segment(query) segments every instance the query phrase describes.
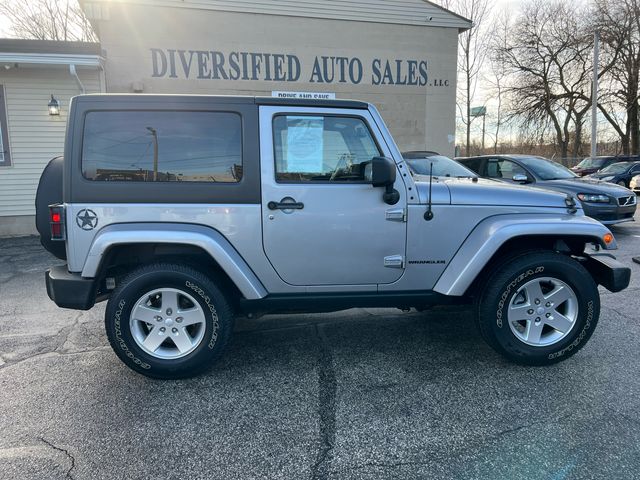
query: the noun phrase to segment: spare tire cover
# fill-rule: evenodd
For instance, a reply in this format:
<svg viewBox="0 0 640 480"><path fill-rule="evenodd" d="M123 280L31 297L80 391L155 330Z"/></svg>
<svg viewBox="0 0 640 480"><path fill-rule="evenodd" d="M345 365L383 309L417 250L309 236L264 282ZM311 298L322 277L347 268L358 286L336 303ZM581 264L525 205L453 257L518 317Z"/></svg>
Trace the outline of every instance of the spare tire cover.
<svg viewBox="0 0 640 480"><path fill-rule="evenodd" d="M52 254L61 259L66 260L66 251L65 242L61 241L52 241L50 231L49 205L60 203L63 201L63 157L59 156L52 159L47 165L41 175L36 194L35 204L36 212L36 227L40 237L41 244Z"/></svg>

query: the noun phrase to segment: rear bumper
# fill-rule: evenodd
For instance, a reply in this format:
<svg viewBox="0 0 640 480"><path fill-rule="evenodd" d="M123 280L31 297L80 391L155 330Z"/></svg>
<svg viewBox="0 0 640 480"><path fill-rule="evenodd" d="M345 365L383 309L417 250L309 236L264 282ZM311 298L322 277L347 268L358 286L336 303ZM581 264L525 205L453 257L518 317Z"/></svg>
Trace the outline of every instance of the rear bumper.
<svg viewBox="0 0 640 480"><path fill-rule="evenodd" d="M603 286L612 292L618 292L628 287L630 281L631 269L620 262L611 255L604 253L602 254L596 254L586 255L586 261L584 265L586 269L590 272L594 279L598 284Z"/></svg>
<svg viewBox="0 0 640 480"><path fill-rule="evenodd" d="M65 308L83 310L87 310L93 307L96 299L97 283L94 279L83 278L79 273L69 273L66 265L60 266L53 267L45 272L46 285L47 293L50 299L60 307Z"/></svg>

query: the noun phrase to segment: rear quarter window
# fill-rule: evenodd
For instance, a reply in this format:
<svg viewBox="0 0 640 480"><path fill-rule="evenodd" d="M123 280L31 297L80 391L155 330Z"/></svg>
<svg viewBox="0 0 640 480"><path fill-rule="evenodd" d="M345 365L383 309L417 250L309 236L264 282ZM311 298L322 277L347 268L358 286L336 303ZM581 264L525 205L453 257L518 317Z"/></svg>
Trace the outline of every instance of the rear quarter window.
<svg viewBox="0 0 640 480"><path fill-rule="evenodd" d="M242 122L239 114L227 112L189 111L90 111L85 115L81 163L83 176L89 180L103 182L114 181L137 182L191 182L236 183L242 179Z"/></svg>
<svg viewBox="0 0 640 480"><path fill-rule="evenodd" d="M483 172L481 170L483 159L465 159L460 162L461 163L468 168L477 173L483 176Z"/></svg>

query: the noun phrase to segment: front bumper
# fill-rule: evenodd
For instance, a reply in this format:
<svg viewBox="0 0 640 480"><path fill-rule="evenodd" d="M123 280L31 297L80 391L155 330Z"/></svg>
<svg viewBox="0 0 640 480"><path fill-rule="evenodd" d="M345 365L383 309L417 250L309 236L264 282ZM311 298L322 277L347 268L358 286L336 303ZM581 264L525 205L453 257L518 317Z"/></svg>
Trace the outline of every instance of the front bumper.
<svg viewBox="0 0 640 480"><path fill-rule="evenodd" d="M582 202L583 209L586 216L593 218L606 225L610 225L618 223L633 221L636 208L636 204L625 206L621 206L614 204L601 204L601 205L590 203Z"/></svg>
<svg viewBox="0 0 640 480"><path fill-rule="evenodd" d="M586 255L584 265L598 284L603 286L608 290L612 292L618 292L628 287L630 281L631 269L620 262L612 255L605 253L595 254Z"/></svg>
<svg viewBox="0 0 640 480"><path fill-rule="evenodd" d="M70 273L67 269L67 265L53 267L45 272L46 285L47 293L50 299L60 307L65 308L83 310L89 310L95 304L97 288L97 283L95 279L90 279L81 277L80 273Z"/></svg>

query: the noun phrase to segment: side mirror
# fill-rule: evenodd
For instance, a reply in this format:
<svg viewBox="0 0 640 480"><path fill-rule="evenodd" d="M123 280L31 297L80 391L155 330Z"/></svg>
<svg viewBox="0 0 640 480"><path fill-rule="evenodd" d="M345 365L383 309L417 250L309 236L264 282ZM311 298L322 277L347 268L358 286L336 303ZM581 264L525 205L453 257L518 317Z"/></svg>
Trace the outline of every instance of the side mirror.
<svg viewBox="0 0 640 480"><path fill-rule="evenodd" d="M393 161L385 157L375 157L371 160L372 170L372 185L375 187L382 187L393 186L396 179L396 166Z"/></svg>
<svg viewBox="0 0 640 480"><path fill-rule="evenodd" d="M529 183L529 179L528 179L527 175L523 174L517 174L513 175L512 179L514 182L523 183Z"/></svg>
<svg viewBox="0 0 640 480"><path fill-rule="evenodd" d="M374 157L371 162L372 168L372 185L375 187L385 187L385 192L383 195L383 199L387 204L394 205L399 201L400 195L398 191L393 188L396 178L396 163L385 157Z"/></svg>

